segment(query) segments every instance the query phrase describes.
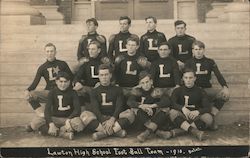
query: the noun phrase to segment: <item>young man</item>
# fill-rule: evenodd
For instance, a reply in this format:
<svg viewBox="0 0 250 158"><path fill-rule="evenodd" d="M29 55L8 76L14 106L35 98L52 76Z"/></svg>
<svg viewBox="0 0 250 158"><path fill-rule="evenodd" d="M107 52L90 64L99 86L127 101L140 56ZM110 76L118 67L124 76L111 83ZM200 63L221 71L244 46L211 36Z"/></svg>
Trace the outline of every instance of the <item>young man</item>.
<svg viewBox="0 0 250 158"><path fill-rule="evenodd" d="M89 93L93 88L99 80L98 75L98 68L101 64L105 63L106 64L110 64L110 60L106 57L102 57L100 53L101 51L101 46L99 42L97 41L93 41L89 43L88 48L89 57L89 61L85 62L80 68L77 72L73 82L74 86L74 88L73 89L77 91L79 96L82 96L85 102L90 102L89 95Z"/></svg>
<svg viewBox="0 0 250 158"><path fill-rule="evenodd" d="M86 24L88 33L87 35L83 35L79 42L77 53L77 58L80 63L83 64L85 60L89 58L88 47L89 43L92 41L98 41L100 44L100 49L101 49L100 53L102 57L107 56L107 51L106 40L105 36L101 35L99 35L96 31L98 27L98 23L96 19L95 18L91 18L86 20Z"/></svg>
<svg viewBox="0 0 250 158"><path fill-rule="evenodd" d="M119 20L120 28L120 32L118 34L114 34L110 36L109 40L109 44L108 55L110 59L114 62L115 58L121 54L125 53L127 51L126 47L127 39L131 37L135 38L139 40L139 37L137 35L129 33L129 29L131 25L131 19L129 17L125 16L121 16Z"/></svg>
<svg viewBox="0 0 250 158"><path fill-rule="evenodd" d="M144 70L149 68L150 64L145 57L140 56L137 52L137 50L139 46L139 40L136 38L128 38L126 44L127 42L126 46L127 50L125 54L123 55L118 56L115 61L115 79L117 84L121 87L123 87L125 97L131 91L132 87L137 86L139 82L139 75L140 71Z"/></svg>
<svg viewBox="0 0 250 158"><path fill-rule="evenodd" d="M180 85L180 73L177 62L172 56L169 56L169 55L171 51L171 47L169 43L168 42L164 42L160 44L159 43L158 50L159 56L160 58L156 60L152 63L150 73L151 71L152 78L154 82L154 87L162 89L165 92L170 96L173 89L179 87Z"/></svg>
<svg viewBox="0 0 250 158"><path fill-rule="evenodd" d="M224 78L218 68L217 65L213 59L208 58L204 55L205 53L205 45L203 42L199 41L195 41L192 46L193 46L193 51L194 57L186 62L185 67L193 69L195 72L197 77L196 82L195 82L197 86L201 87L205 90L208 95L210 100L215 104L212 108L211 113L214 117L220 111L223 106L225 102L229 100L229 90L226 82ZM211 81L210 83L212 71L215 75L218 81L222 87L222 89L216 89L212 88L212 87ZM218 127L214 122L212 127L215 131Z"/></svg>
<svg viewBox="0 0 250 158"><path fill-rule="evenodd" d="M171 120L175 123L176 126L193 135L199 139L199 140L203 140L204 138L204 132L199 130L204 130L209 127L210 127L213 121L213 116L209 113L211 109L211 106L209 101L207 95L204 90L199 87L195 85L196 75L195 77L195 72L191 69L184 69L183 76L184 85L175 89L172 94L171 98L172 102L172 108L170 111L170 116Z"/></svg>
<svg viewBox="0 0 250 158"><path fill-rule="evenodd" d="M94 140L99 140L106 137L113 135L120 137L126 137L126 132L124 129L134 121L134 115L131 110L127 110L123 112L122 111L124 108L124 97L121 88L113 85L111 83L112 71L110 66L106 64L99 65L98 74L100 82L100 86L94 88L90 95L91 103L87 109L90 111L84 111L80 116L82 121L84 125L95 131L92 136Z"/></svg>
<svg viewBox="0 0 250 158"><path fill-rule="evenodd" d="M32 83L25 92L25 97L36 113L36 115L40 117L44 117L44 107L39 104L42 103L46 103L49 90L53 89L56 85L55 81L57 74L61 71L63 71L69 74L70 78L70 81L73 77L73 75L69 67L66 62L59 60L56 59L56 48L54 44L50 43L49 43L45 45L45 52L47 57L47 61L38 68L35 78ZM42 77L46 80L46 85L45 90L35 90L40 81ZM32 131L32 129L36 129L32 121L31 124L27 126L27 131Z"/></svg>
<svg viewBox="0 0 250 158"><path fill-rule="evenodd" d="M139 83L140 87L132 89L132 94L130 95L128 100L127 103L134 112L135 113L137 118L146 128L146 130L137 136L137 138L140 142L144 142L150 135L150 134L155 132L156 134L165 139L167 139L171 137L171 133L166 131L162 132L158 129L168 120L167 118L169 110L170 102L171 104L169 97L166 95L162 94L162 92L157 90L153 88L153 81L150 74L146 71L142 71L139 75Z"/></svg>
<svg viewBox="0 0 250 158"><path fill-rule="evenodd" d="M51 90L48 95L48 100L45 107L45 118L42 119L38 117L35 118L37 124L37 130L38 130L43 134L48 134L54 136L58 136L73 140L74 135L74 131L78 132L82 131L84 127L80 118L80 106L79 99L76 92L74 91L70 85L71 84L70 80L70 76L65 72L59 72L56 78L56 83L57 87ZM46 124L42 124L46 122Z"/></svg>
<svg viewBox="0 0 250 158"><path fill-rule="evenodd" d="M146 18L145 18L147 29L147 33L145 33L142 37L141 35L140 42L140 47L139 52L143 53L148 59L151 63L152 62L159 58L159 56L157 52L158 48L157 46L161 43L164 42L168 41L167 40L164 34L165 33L159 32L156 30L157 24L157 20L155 17L151 16L150 16Z"/></svg>
<svg viewBox="0 0 250 158"><path fill-rule="evenodd" d="M186 34L186 24L185 22L181 20L177 20L174 25L175 25L176 36L170 38L168 42L169 42L172 48L172 54L175 59L176 59L179 66L180 70L184 68L184 64L188 59L192 58L192 44L195 39L195 38L191 36Z"/></svg>

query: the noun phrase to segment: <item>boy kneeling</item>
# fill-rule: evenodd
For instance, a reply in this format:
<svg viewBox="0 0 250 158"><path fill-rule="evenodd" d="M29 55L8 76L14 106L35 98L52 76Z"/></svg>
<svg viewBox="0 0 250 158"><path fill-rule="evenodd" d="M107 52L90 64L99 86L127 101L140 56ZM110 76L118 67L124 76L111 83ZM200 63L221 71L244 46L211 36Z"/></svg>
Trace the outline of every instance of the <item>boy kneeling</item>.
<svg viewBox="0 0 250 158"><path fill-rule="evenodd" d="M190 133L196 137L200 140L204 140L204 132L199 130L204 130L212 125L213 119L212 115L209 113L211 109L211 106L209 101L207 95L204 90L198 87L194 84L196 79L195 72L191 69L185 69L183 75L183 77L184 85L174 90L171 97L172 103L172 108L170 111L170 117L172 121L176 124L176 126Z"/></svg>
<svg viewBox="0 0 250 158"><path fill-rule="evenodd" d="M37 128L40 132L42 134L48 134L54 136L58 136L73 140L74 136L74 131L78 132L82 131L84 127L82 122L79 117L81 110L80 111L80 106L79 99L76 92L74 91L70 85L70 77L67 73L63 72L59 72L56 78L56 83L57 87L51 90L48 95L48 100L45 107L45 113L44 111L45 120L38 118L37 123Z"/></svg>

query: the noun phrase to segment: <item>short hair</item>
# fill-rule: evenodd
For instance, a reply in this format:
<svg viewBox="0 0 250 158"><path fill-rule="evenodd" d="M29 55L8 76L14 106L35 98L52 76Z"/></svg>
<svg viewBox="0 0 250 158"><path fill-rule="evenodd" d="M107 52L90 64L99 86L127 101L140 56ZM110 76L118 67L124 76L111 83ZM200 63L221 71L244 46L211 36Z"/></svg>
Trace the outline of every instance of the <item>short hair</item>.
<svg viewBox="0 0 250 158"><path fill-rule="evenodd" d="M170 50L171 50L171 45L167 42L160 42L162 43L158 44L158 48L159 48L163 45L167 45Z"/></svg>
<svg viewBox="0 0 250 158"><path fill-rule="evenodd" d="M152 77L150 73L144 70L145 71L141 71L139 74L139 81L140 81L146 77L150 77L148 78L152 79Z"/></svg>
<svg viewBox="0 0 250 158"><path fill-rule="evenodd" d="M111 74L112 74L112 69L110 65L108 64L101 64L100 66L99 64L98 70L98 74L100 70L103 70L108 69Z"/></svg>
<svg viewBox="0 0 250 158"><path fill-rule="evenodd" d="M127 16L121 16L119 20L119 21L123 20L127 20L129 25L131 24L131 19Z"/></svg>
<svg viewBox="0 0 250 158"><path fill-rule="evenodd" d="M174 26L176 27L178 25L184 24L184 27L186 27L186 23L182 20L177 20L176 22L175 20Z"/></svg>
<svg viewBox="0 0 250 158"><path fill-rule="evenodd" d="M132 41L136 42L137 45L139 45L139 39L134 37L129 37L126 41L128 44L128 41Z"/></svg>
<svg viewBox="0 0 250 158"><path fill-rule="evenodd" d="M58 72L58 73L56 77L56 80L59 80L61 78L65 78L68 82L70 79L70 75L67 73L63 71L62 71Z"/></svg>
<svg viewBox="0 0 250 158"><path fill-rule="evenodd" d="M192 45L192 47L193 49L196 44L199 48L201 48L205 49L205 45L202 41L196 40L195 40Z"/></svg>
<svg viewBox="0 0 250 158"><path fill-rule="evenodd" d="M96 41L92 41L88 44L88 48L91 44L93 44L97 46L97 48L101 48L101 46L100 42Z"/></svg>
<svg viewBox="0 0 250 158"><path fill-rule="evenodd" d="M183 75L186 73L190 72L194 74L195 77L196 75L195 70L191 68L187 67L188 68L184 68L183 71Z"/></svg>
<svg viewBox="0 0 250 158"><path fill-rule="evenodd" d="M56 50L56 46L52 43L47 43L44 48L45 49L47 47L54 47L54 50Z"/></svg>
<svg viewBox="0 0 250 158"><path fill-rule="evenodd" d="M154 23L157 23L157 21L156 17L150 16L146 17L145 20L146 21L149 19L153 19Z"/></svg>
<svg viewBox="0 0 250 158"><path fill-rule="evenodd" d="M98 26L98 23L96 19L95 18L91 18L86 20L86 24L90 22L93 22L95 26Z"/></svg>

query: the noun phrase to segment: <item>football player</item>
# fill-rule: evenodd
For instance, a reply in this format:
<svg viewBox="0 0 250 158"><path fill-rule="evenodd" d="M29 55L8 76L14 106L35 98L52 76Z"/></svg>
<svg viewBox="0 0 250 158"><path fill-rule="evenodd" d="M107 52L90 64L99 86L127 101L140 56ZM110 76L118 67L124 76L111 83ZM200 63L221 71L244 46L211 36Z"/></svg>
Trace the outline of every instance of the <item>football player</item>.
<svg viewBox="0 0 250 158"><path fill-rule="evenodd" d="M211 110L211 104L208 99L206 92L201 88L195 85L196 76L194 71L191 69L184 69L183 76L184 85L175 89L172 94L171 98L172 102L172 108L170 111L170 116L171 120L175 123L176 126L193 135L200 140L204 140L204 132L200 130L204 130L208 128L212 125L213 119L212 115L209 113Z"/></svg>
<svg viewBox="0 0 250 158"><path fill-rule="evenodd" d="M171 133L166 131L164 133L159 130L162 125L166 123L170 105L171 103L170 99L168 95L164 95L159 89L154 89L153 86L153 81L150 74L146 71L142 71L139 75L139 86L133 89L130 96L129 97L127 103L129 106L134 112L136 116L140 123L142 123L146 128L146 130L137 136L137 138L140 142L144 142L150 135L151 134L155 132L156 134L165 139L167 139L171 137Z"/></svg>
<svg viewBox="0 0 250 158"><path fill-rule="evenodd" d="M109 41L108 55L110 59L114 62L115 58L120 55L127 52L127 47L126 49L127 39L131 37L135 38L139 40L139 37L137 35L129 33L129 29L131 25L131 19L127 16L121 16L119 20L120 28L120 32L118 34L114 34L110 36Z"/></svg>
<svg viewBox="0 0 250 158"><path fill-rule="evenodd" d="M56 53L57 53L55 44L49 43L45 45L45 50L47 61L38 68L36 75L31 85L24 91L25 98L29 103L31 105L37 116L42 117L44 117L44 106L41 106L40 102L41 103L46 103L49 90L53 89L56 85L55 81L57 74L61 71L63 71L69 74L70 78L71 81L73 77L73 75L68 65L65 61L63 61L56 59ZM35 90L39 83L42 77L46 80L46 85L45 90ZM31 131L35 129L36 129L33 121L26 128L27 131Z"/></svg>
<svg viewBox="0 0 250 158"><path fill-rule="evenodd" d="M107 56L107 51L106 40L105 36L101 35L98 34L96 30L97 30L98 26L98 23L96 19L95 18L91 18L86 20L86 24L88 33L87 35L82 35L82 36L79 42L77 53L77 57L78 63L74 68L74 72L76 72L82 64L84 64L89 59L88 46L91 41L98 41L100 44L100 55L103 57Z"/></svg>
<svg viewBox="0 0 250 158"><path fill-rule="evenodd" d="M172 54L175 59L176 59L179 66L180 70L184 68L184 64L188 59L192 58L192 43L194 42L195 38L191 36L186 34L186 24L185 22L181 20L178 20L174 23L175 27L176 34L174 37L170 38L168 42L169 42L172 48Z"/></svg>
<svg viewBox="0 0 250 158"><path fill-rule="evenodd" d="M128 38L126 44L127 51L123 54L118 56L115 61L115 79L117 84L121 87L123 87L123 91L125 96L128 96L132 88L138 85L139 81L139 75L140 71L147 69L149 69L151 63L144 57L137 53L137 50L139 46L139 40L136 38Z"/></svg>
<svg viewBox="0 0 250 158"><path fill-rule="evenodd" d="M121 88L111 84L112 71L110 66L106 64L99 65L98 73L100 84L98 87L94 88L90 95L91 103L87 108L87 110L82 113L80 117L84 125L96 132L92 136L93 140L98 140L112 135L120 137L124 137L128 134L125 129L129 125L134 122L134 113L129 109L123 112L124 106L124 97Z"/></svg>
<svg viewBox="0 0 250 158"><path fill-rule="evenodd" d="M106 64L110 64L110 61L108 57L104 57L100 54L101 50L101 46L99 42L97 41L93 41L89 43L88 48L89 57L87 62L84 63L77 72L73 81L74 87L73 89L77 91L81 99L80 101L84 100L85 103L89 103L90 101L89 94L90 92L93 88L99 81L98 72L98 68L101 64L105 63Z"/></svg>
<svg viewBox="0 0 250 158"><path fill-rule="evenodd" d="M38 130L43 134L48 134L53 136L57 136L65 138L72 140L74 137L74 132L79 132L83 130L84 128L83 124L79 116L80 116L81 111L80 110L80 106L79 99L76 92L72 89L71 85L70 76L65 72L59 72L56 78L56 85L58 86L51 90L50 91L48 95L48 99L46 104L44 113L45 117L43 118L39 117L35 117L37 130Z"/></svg>
<svg viewBox="0 0 250 158"><path fill-rule="evenodd" d="M139 52L143 53L147 59L151 62L159 58L158 51L157 53L158 47L157 47L160 43L164 42L168 41L167 40L164 34L165 33L159 32L156 30L157 24L157 20L155 17L151 16L145 18L147 29L147 33L141 36L140 41L140 47Z"/></svg>
<svg viewBox="0 0 250 158"><path fill-rule="evenodd" d="M193 51L194 57L186 62L185 67L190 68L192 68L195 72L197 77L196 82L195 82L197 86L201 87L205 90L209 97L210 101L211 101L215 104L213 105L211 112L214 117L221 109L226 101L228 101L230 96L228 86L223 76L219 70L217 65L214 60L206 57L205 54L205 45L203 42L196 40L193 44ZM216 77L222 88L220 89L212 88L212 85L210 81L211 79L212 72L214 73ZM214 122L212 128L214 130L218 129L218 125Z"/></svg>
<svg viewBox="0 0 250 158"><path fill-rule="evenodd" d="M174 89L180 86L180 82L181 78L180 77L180 73L177 62L172 56L170 56L171 51L171 47L169 43L168 42L164 42L159 44L158 49L159 58L152 63L150 73L151 71L152 78L154 82L154 87L162 89L165 92L170 96L173 89Z"/></svg>

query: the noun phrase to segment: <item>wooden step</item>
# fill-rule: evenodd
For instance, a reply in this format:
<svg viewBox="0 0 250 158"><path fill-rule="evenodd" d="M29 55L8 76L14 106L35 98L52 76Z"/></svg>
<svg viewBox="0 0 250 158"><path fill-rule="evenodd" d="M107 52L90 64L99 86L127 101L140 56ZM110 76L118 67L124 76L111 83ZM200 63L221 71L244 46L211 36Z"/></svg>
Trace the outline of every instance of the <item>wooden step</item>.
<svg viewBox="0 0 250 158"><path fill-rule="evenodd" d="M21 41L9 43L10 42L5 43L1 43L1 52L4 52L5 50L10 51L18 51L20 52L27 51L27 50L36 52L38 50L43 50L44 45L45 45L50 42L54 43L55 44L57 48L62 48L72 50L72 51L77 49L78 43L77 41L67 41L49 40L47 41L34 41L30 43L29 42ZM202 40L206 45L206 48L226 48L224 47L233 48L248 48L249 46L249 40L243 39L235 39L237 38L231 39L223 40L219 42L217 40L211 39L204 39L202 38L198 40Z"/></svg>
<svg viewBox="0 0 250 158"><path fill-rule="evenodd" d="M29 85L25 86L6 86L4 85L0 87L1 89L1 98L12 98L16 99L17 98L21 99L24 98L24 90L28 88ZM238 84L234 85L229 85L230 95L233 98L239 98L250 97L250 90L248 86L249 85L243 84ZM222 88L218 85L216 86L213 87L215 88Z"/></svg>
<svg viewBox="0 0 250 158"><path fill-rule="evenodd" d="M3 73L0 77L0 85L18 85L16 86L25 85L30 85L33 80L35 76L35 72L34 74L9 74ZM248 72L222 72L223 75L228 84L247 84L248 82L249 76L250 78L250 73ZM212 78L212 83L214 84L218 84L217 78L213 75ZM42 79L40 84L44 85L43 79Z"/></svg>
<svg viewBox="0 0 250 158"><path fill-rule="evenodd" d="M81 37L82 31L69 34L63 33L59 34L56 30L54 33L47 34L39 33L39 29L38 32L34 34L29 34L25 33L19 34L2 34L1 39L2 43L9 43L7 42L13 43L20 42L20 41L28 43L39 42L43 43L49 41L65 41L78 42ZM207 32L195 32L192 35L198 39L207 41L210 40L214 40L214 37L216 37L216 40L221 41L231 39L242 39L249 40L249 36L244 31L240 32L238 30L227 32L223 30L219 33L223 34L223 36L218 36L218 32L211 30ZM99 33L104 33L103 35L108 39L111 34L116 33L111 30L106 29L106 31L102 31ZM163 31L167 38L168 39L172 37L173 31L169 32L169 30ZM139 31L133 32L139 36L141 36L146 32L141 32L141 28Z"/></svg>
<svg viewBox="0 0 250 158"><path fill-rule="evenodd" d="M2 25L1 34L17 33L18 34L54 34L56 29L57 34L65 34L63 33L69 34L83 32L83 34L86 30L86 26L81 24L73 24L69 25L36 25L30 26ZM237 31L241 32L245 32L249 31L249 24L242 24L240 25L236 23L235 24L231 23L219 23L215 24L209 23L187 23L187 31L188 33L197 32L197 33L202 32L216 32L221 33L221 31L228 32ZM119 30L119 21L117 20L112 20L114 21L109 20L105 21L99 21L99 26L98 30L101 31L105 31L105 30L114 32L118 32ZM172 20L165 20L159 19L158 22L158 30L162 31L173 32L174 34L174 21ZM132 20L131 31L144 32L146 32L145 20ZM112 26L112 30L106 28L110 28L110 26Z"/></svg>
<svg viewBox="0 0 250 158"><path fill-rule="evenodd" d="M1 64L2 63L6 63L15 61L16 62L22 62L27 61L24 59L29 59L29 61L38 62L40 63L46 60L46 56L42 49L35 52L26 50L26 51L21 53L18 51L7 51L5 50L0 57ZM206 51L205 55L210 58L217 60L221 59L226 60L238 59L239 60L245 60L250 58L249 53L249 48L230 49L226 48L218 49L211 49L207 48ZM77 50L73 51L71 50L67 50L58 48L57 52L57 58L60 59L68 61L69 60L76 60L76 55Z"/></svg>
<svg viewBox="0 0 250 158"><path fill-rule="evenodd" d="M22 61L24 62L16 63L18 62L6 63L1 63L1 68L0 73L19 74L32 73L32 74L36 73L37 70L40 64L41 64L45 62L38 63L31 61ZM215 61L217 64L221 72L236 72L240 70L241 71L248 71L249 69L249 64L250 64L248 59L243 59L245 60L217 60ZM75 65L77 64L76 60L72 59L74 60L66 61L71 68Z"/></svg>

